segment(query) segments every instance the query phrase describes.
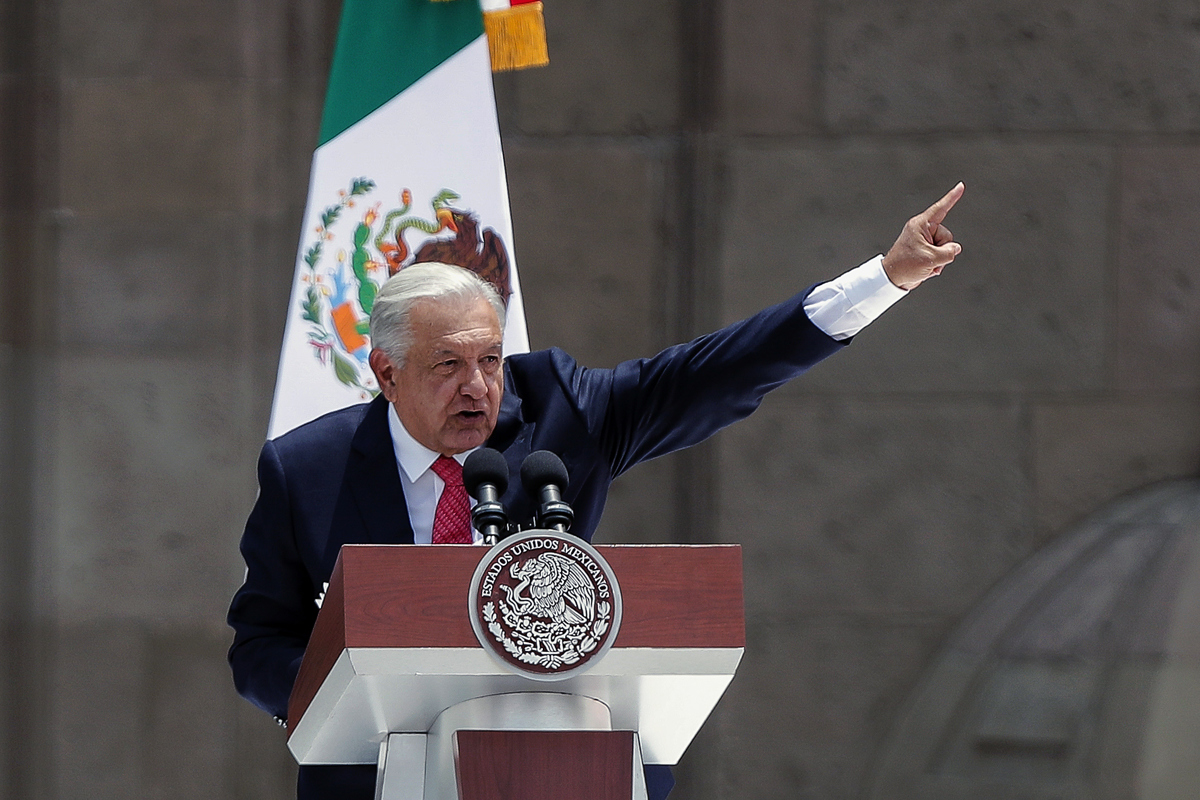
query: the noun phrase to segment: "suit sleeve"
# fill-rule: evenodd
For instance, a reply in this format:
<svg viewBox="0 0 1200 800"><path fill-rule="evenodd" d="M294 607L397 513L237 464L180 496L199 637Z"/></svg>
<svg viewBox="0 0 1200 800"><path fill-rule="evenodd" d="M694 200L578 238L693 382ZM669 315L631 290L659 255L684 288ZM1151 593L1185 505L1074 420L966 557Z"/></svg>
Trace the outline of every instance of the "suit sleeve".
<svg viewBox="0 0 1200 800"><path fill-rule="evenodd" d="M849 342L836 341L812 324L802 309L807 291L749 318L685 344L673 346L652 357L621 363L613 371L578 368L572 380L590 429L595 433L615 477L637 463L696 444L755 411L767 393L796 377Z"/></svg>
<svg viewBox="0 0 1200 800"><path fill-rule="evenodd" d="M241 552L246 564L245 582L232 601L227 621L235 629L235 639L228 656L237 690L241 695L278 718L285 719L289 697L317 611L314 592L296 546L286 476L274 443L269 441L264 446L258 464L259 496L248 519L241 544Z"/></svg>

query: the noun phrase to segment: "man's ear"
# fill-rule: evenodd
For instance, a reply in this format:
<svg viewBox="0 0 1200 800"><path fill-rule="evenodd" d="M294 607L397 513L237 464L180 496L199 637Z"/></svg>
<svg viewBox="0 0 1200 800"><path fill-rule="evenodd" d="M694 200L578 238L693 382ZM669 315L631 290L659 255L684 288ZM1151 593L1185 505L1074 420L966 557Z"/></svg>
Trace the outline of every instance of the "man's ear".
<svg viewBox="0 0 1200 800"><path fill-rule="evenodd" d="M395 402L397 393L396 384L396 374L397 369L394 363L382 349L375 348L370 352L368 360L381 392L389 402Z"/></svg>

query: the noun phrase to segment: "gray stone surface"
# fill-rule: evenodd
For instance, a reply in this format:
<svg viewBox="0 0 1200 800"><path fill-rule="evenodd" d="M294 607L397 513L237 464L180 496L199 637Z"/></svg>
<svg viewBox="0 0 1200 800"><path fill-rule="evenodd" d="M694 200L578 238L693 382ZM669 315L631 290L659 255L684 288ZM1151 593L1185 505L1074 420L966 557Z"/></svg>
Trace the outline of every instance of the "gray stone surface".
<svg viewBox="0 0 1200 800"><path fill-rule="evenodd" d="M720 540L744 544L747 615L753 619L793 613L910 613L961 614L1027 550L1031 489L1020 441L1025 423L1019 409L1002 403L907 402L784 398L770 398L754 416L721 434L719 524Z"/></svg>
<svg viewBox="0 0 1200 800"><path fill-rule="evenodd" d="M59 796L170 798L209 798L230 795L243 765L233 737L235 703L224 655L228 637L217 625L156 628L118 620L62 627L58 638L54 682L57 778Z"/></svg>
<svg viewBox="0 0 1200 800"><path fill-rule="evenodd" d="M12 345L0 339L0 380L5 389L0 389L0 502L0 542L8 546L15 546L18 529L18 517L13 507L18 498L11 496L17 483L18 467L16 461L17 445L16 441L17 431L13 421L17 413L15 396L6 388L12 386L16 380L16 365ZM0 607L7 607L15 576L12 572L14 566L6 561L0 568ZM0 620L6 615L0 610ZM4 251L0 250L0 259Z"/></svg>
<svg viewBox="0 0 1200 800"><path fill-rule="evenodd" d="M161 799L190 798L197 800L232 794L238 778L240 756L229 732L234 729L234 705L243 702L233 691L225 654L230 638L218 619L201 628L196 621L187 627L151 631L147 637L146 667L147 679L143 685L146 765L143 769L144 797Z"/></svg>
<svg viewBox="0 0 1200 800"><path fill-rule="evenodd" d="M1053 598L1045 600L1026 614L1018 632L1008 634L995 646L995 656L1018 664L1039 661L1053 662L1069 660L1092 661L1103 659L1110 645L1114 629L1123 633L1133 625L1127 619L1135 615L1131 612L1121 613L1123 602L1127 604L1132 587L1140 587L1152 565L1166 561L1165 553L1179 554L1169 539L1165 526L1146 526L1146 529L1113 537L1115 543L1108 545L1104 558L1083 558L1074 564L1070 581L1060 578L1061 587ZM1146 637L1144 630L1155 627L1138 618L1136 628L1141 645L1161 653L1165 630ZM1154 611L1169 611L1179 587L1177 578L1167 589L1170 602L1138 616L1151 617Z"/></svg>
<svg viewBox="0 0 1200 800"><path fill-rule="evenodd" d="M250 29L240 17L251 4L225 0L202 4L192 4L168 0L134 3L121 0L65 0L58 4L62 36L63 56L60 62L64 74L96 77L183 76L213 78L236 78L246 76Z"/></svg>
<svg viewBox="0 0 1200 800"><path fill-rule="evenodd" d="M1077 788L1080 763L1087 751L1079 746L1101 667L1084 659L1052 663L999 662L979 679L981 686L967 704L947 752L939 753L932 771L939 777L963 778L979 784L1031 785L1067 792Z"/></svg>
<svg viewBox="0 0 1200 800"><path fill-rule="evenodd" d="M234 766L229 797L268 800L295 800L297 766L286 745L286 731L278 726L266 713L237 697L233 697L231 689L230 694L233 704ZM224 731L224 737L228 743L230 731Z"/></svg>
<svg viewBox="0 0 1200 800"><path fill-rule="evenodd" d="M1153 8L1109 1L1089 4L1016 0L1010 2L925 0L899 5L882 0L862 2L833 1L826 3L824 93L828 125L837 130L937 131L992 130L1049 131L1195 131L1200 125L1200 66L1193 56L1197 33L1195 5L1189 2L1160 2Z"/></svg>
<svg viewBox="0 0 1200 800"><path fill-rule="evenodd" d="M249 76L255 85L284 88L288 102L301 104L314 100L319 104L323 99L338 28L342 3L335 0L249 0L238 5L234 14L225 18L238 20L236 26L227 25L225 35L237 42Z"/></svg>
<svg viewBox="0 0 1200 800"><path fill-rule="evenodd" d="M1200 261L1196 257L1196 232L1200 227L1200 147L1132 147L1122 153L1121 220L1118 271L1117 360L1118 388L1128 391L1200 389Z"/></svg>
<svg viewBox="0 0 1200 800"><path fill-rule="evenodd" d="M739 134L786 134L812 131L819 123L817 53L817 0L794 0L785 4L769 0L724 0L720 4L719 44L722 73L717 102L720 129Z"/></svg>
<svg viewBox="0 0 1200 800"><path fill-rule="evenodd" d="M17 4L6 4L0 7L0 23L5 31L17 30L18 8ZM0 41L0 79L12 72L11 61L12 41L7 37L2 37Z"/></svg>
<svg viewBox="0 0 1200 800"><path fill-rule="evenodd" d="M245 319L245 340L236 348L243 367L249 374L248 395L243 398L249 405L246 420L251 438L260 442L266 434L294 272L303 211L302 206L276 217L256 219L249 235L253 262L260 268L249 271L245 287L246 307L242 309Z"/></svg>
<svg viewBox="0 0 1200 800"><path fill-rule="evenodd" d="M0 108L7 114L15 113L17 78L0 66ZM0 153L11 153L14 147L13 134L8 125L0 125ZM0 158L0 185L8 184L11 180L10 175L12 169L9 157ZM11 202L11 198L3 196L0 200L0 209L6 210ZM0 44L0 61L6 61L4 50ZM4 236L3 227L0 227L0 242Z"/></svg>
<svg viewBox="0 0 1200 800"><path fill-rule="evenodd" d="M1034 470L1038 491L1036 515L1040 534L1048 536L1112 498L1162 479L1196 474L1200 459L1200 419L1196 415L1197 401L1195 397L1106 400L1047 403L1035 407L1032 417Z"/></svg>
<svg viewBox="0 0 1200 800"><path fill-rule="evenodd" d="M15 701L11 688L16 681L15 670L10 667L12 659L0 657L0 686L5 687L0 693L0 774L7 777L14 774L16 743L20 737L14 721L16 716ZM0 646L6 654L12 652L18 643L15 633L13 621L6 615L0 615ZM8 792L0 789L0 797L6 797ZM12 530L10 526L5 525L1 530Z"/></svg>
<svg viewBox="0 0 1200 800"><path fill-rule="evenodd" d="M1112 154L1104 147L1014 144L991 140L893 144L852 141L832 145L748 143L730 153L730 179L722 257L722 290L729 321L888 250L907 218L923 210L961 179L967 193L945 222L965 247L962 256L941 276L915 291L862 335L849 356L821 368L799 386L802 391L1053 391L1097 389L1105 378L1105 342L1109 320L1104 278L1106 191L1113 176Z"/></svg>
<svg viewBox="0 0 1200 800"><path fill-rule="evenodd" d="M683 772L698 771L705 777L689 784L687 797L698 800L738 797L773 798L857 798L871 767L866 756L884 736L896 707L896 697L906 691L943 630L935 620L916 623L901 619L883 620L850 616L833 619L796 617L773 624L748 622L747 651L736 679L702 734L713 742L706 764L695 764L687 754L679 767Z"/></svg>
<svg viewBox="0 0 1200 800"><path fill-rule="evenodd" d="M246 448L240 427L239 383L227 365L211 361L90 357L63 358L58 377L61 396L53 444L58 454L51 477L54 532L48 547L57 612L63 620L97 620L112 616L153 621L221 620L236 584L236 543L254 495L253 448Z"/></svg>
<svg viewBox="0 0 1200 800"><path fill-rule="evenodd" d="M60 341L73 350L100 353L223 355L257 343L245 339L242 308L230 302L227 292L258 272L270 269L249 246L242 221L230 215L192 217L143 213L135 220L94 217L79 217L63 229L59 254L66 279L59 294ZM281 308L272 308L267 316L276 321Z"/></svg>
<svg viewBox="0 0 1200 800"><path fill-rule="evenodd" d="M1195 720L1196 706L1190 691L1165 695L1179 665L1180 635L1192 639L1197 615L1196 512L1200 505L1200 484L1192 480L1166 482L1110 503L1029 558L997 584L943 644L900 714L880 752L871 798L898 800L970 796L987 800L1017 797L1186 797L1195 792L1146 791L1150 784L1188 786L1194 760L1159 771L1163 753L1150 737L1155 729L1194 754L1189 737L1171 729L1173 720Z"/></svg>
<svg viewBox="0 0 1200 800"><path fill-rule="evenodd" d="M1118 800L1138 796L1141 761L1145 754L1144 739L1147 710L1146 699L1152 695L1160 677L1157 659L1130 658L1120 663L1109 678L1106 700L1108 704L1103 717L1099 722L1100 728L1095 771L1089 775L1095 797L1099 800Z"/></svg>
<svg viewBox="0 0 1200 800"><path fill-rule="evenodd" d="M76 796L113 798L140 792L144 748L151 743L145 740L143 698L152 677L146 673L145 640L137 626L110 623L100 625L81 626L65 625L58 631L56 646L58 652L52 682L53 707L49 709L56 747L54 758L56 789Z"/></svg>
<svg viewBox="0 0 1200 800"><path fill-rule="evenodd" d="M293 234L298 240L307 194L313 154L317 145L321 108L313 98L305 98L297 102L289 90L273 86L249 89L247 100L256 110L244 119L243 146L248 156L244 174L245 208L250 209L248 216L273 219L288 215L295 229Z"/></svg>
<svg viewBox="0 0 1200 800"><path fill-rule="evenodd" d="M618 479L611 488L602 521L594 538L594 542L609 544L663 544L673 541L677 519L674 485L676 477L676 465L672 459L666 458L639 465Z"/></svg>
<svg viewBox="0 0 1200 800"><path fill-rule="evenodd" d="M588 366L611 366L624 359L652 354L664 344L661 324L666 256L663 213L666 154L654 146L580 143L542 145L524 140L510 144L505 155L508 168L516 177L509 184L516 237L515 250L520 271L532 348L560 346Z"/></svg>
<svg viewBox="0 0 1200 800"><path fill-rule="evenodd" d="M61 158L59 173L61 202L79 214L106 213L134 220L150 209L160 212L195 213L202 211L235 214L250 210L251 182L247 177L252 153L246 149L244 127L251 113L246 90L234 83L211 81L148 81L115 79L65 82L62 99Z"/></svg>
<svg viewBox="0 0 1200 800"><path fill-rule="evenodd" d="M643 134L670 131L680 120L681 42L677 6L659 3L646 4L632 0L562 0L544 7L551 69L527 70L501 77L497 84L499 97L511 105L512 112L505 114L508 132L547 134Z"/></svg>

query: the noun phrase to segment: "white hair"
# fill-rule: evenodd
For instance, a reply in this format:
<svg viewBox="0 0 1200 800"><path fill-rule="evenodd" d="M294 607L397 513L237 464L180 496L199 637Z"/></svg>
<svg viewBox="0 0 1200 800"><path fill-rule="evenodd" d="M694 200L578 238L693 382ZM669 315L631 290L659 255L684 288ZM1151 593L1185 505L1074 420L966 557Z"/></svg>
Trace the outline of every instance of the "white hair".
<svg viewBox="0 0 1200 800"><path fill-rule="evenodd" d="M414 338L411 323L411 313L417 303L425 299L470 301L480 299L486 300L496 312L502 335L505 327L506 310L504 302L495 288L472 271L456 266L438 262L425 262L411 265L402 269L383 284L375 298L370 318L370 334L372 346L380 349L399 367L403 367Z"/></svg>

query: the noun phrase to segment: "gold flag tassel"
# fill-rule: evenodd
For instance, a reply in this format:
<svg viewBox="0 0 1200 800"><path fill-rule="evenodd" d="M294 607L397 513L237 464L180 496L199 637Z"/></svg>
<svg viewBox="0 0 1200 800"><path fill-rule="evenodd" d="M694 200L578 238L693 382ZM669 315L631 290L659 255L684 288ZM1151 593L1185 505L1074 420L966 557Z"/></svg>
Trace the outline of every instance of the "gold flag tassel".
<svg viewBox="0 0 1200 800"><path fill-rule="evenodd" d="M510 7L484 11L484 25L489 45L493 73L548 65L549 61L542 1L519 3Z"/></svg>

